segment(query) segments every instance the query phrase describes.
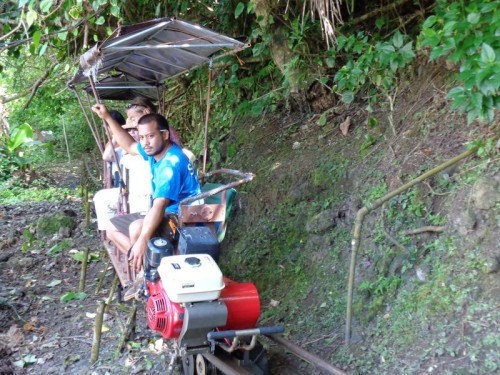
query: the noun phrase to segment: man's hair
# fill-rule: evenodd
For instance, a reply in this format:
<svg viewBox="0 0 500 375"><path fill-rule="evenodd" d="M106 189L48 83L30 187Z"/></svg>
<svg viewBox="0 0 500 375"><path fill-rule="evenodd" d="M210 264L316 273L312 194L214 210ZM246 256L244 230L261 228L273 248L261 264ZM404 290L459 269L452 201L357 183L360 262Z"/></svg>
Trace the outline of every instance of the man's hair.
<svg viewBox="0 0 500 375"><path fill-rule="evenodd" d="M139 125L140 125L153 122L156 124L158 130L163 131L167 131L169 130L169 126L168 122L165 117L159 114L154 113L150 113L143 116L139 119L138 124Z"/></svg>
<svg viewBox="0 0 500 375"><path fill-rule="evenodd" d="M134 106L139 106L147 108L149 108L152 113L156 113L157 109L155 105L150 99L143 97L138 96L131 100L126 107L128 109Z"/></svg>
<svg viewBox="0 0 500 375"><path fill-rule="evenodd" d="M125 125L126 121L120 112L116 110L110 110L109 113L112 118L120 125Z"/></svg>

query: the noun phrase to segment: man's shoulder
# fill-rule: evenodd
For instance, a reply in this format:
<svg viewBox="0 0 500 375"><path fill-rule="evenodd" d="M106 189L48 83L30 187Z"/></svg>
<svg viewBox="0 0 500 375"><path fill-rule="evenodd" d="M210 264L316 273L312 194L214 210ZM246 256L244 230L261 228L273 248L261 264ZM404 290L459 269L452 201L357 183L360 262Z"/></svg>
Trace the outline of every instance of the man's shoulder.
<svg viewBox="0 0 500 375"><path fill-rule="evenodd" d="M169 147L169 152L173 153L178 154L182 153L182 148L178 145L176 143L172 143L170 149Z"/></svg>
<svg viewBox="0 0 500 375"><path fill-rule="evenodd" d="M172 157L183 162L189 163L189 158L186 156L181 147L174 143L172 145L167 152L167 156L168 158L172 158Z"/></svg>

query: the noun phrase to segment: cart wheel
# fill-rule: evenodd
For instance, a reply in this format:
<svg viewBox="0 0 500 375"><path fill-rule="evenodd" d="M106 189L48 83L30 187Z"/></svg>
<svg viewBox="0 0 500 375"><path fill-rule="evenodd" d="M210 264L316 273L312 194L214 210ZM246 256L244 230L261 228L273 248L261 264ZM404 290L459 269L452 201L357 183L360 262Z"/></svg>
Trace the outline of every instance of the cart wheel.
<svg viewBox="0 0 500 375"><path fill-rule="evenodd" d="M194 357L193 355L189 355L187 356L183 356L182 358L183 370L183 374L186 375L194 375L195 373L195 368L196 370Z"/></svg>
<svg viewBox="0 0 500 375"><path fill-rule="evenodd" d="M199 354L196 357L196 374L199 375L208 375L208 364L203 355Z"/></svg>
<svg viewBox="0 0 500 375"><path fill-rule="evenodd" d="M267 352L263 345L258 342L255 346L248 354L248 358L253 364L255 366L260 370L262 375L268 375L269 373L268 357ZM245 354L244 350L237 350L232 354L237 360L242 360Z"/></svg>
<svg viewBox="0 0 500 375"><path fill-rule="evenodd" d="M259 343L258 342L254 349L253 348L250 352L250 358L255 365L261 370L263 375L268 375L269 373L268 357L266 349Z"/></svg>

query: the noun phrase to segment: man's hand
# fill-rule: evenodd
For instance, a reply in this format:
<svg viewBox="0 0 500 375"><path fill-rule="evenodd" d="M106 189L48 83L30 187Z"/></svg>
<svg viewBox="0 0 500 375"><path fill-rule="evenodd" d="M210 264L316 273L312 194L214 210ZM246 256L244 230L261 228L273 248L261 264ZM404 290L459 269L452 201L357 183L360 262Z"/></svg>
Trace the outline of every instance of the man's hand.
<svg viewBox="0 0 500 375"><path fill-rule="evenodd" d="M146 241L145 241L140 238L134 243L134 244L131 249L131 250L128 261L131 262L131 265L136 272L140 272L142 264L144 259L144 255L146 250L147 245Z"/></svg>
<svg viewBox="0 0 500 375"><path fill-rule="evenodd" d="M100 118L104 120L110 116L109 112L105 105L101 104L97 104L91 107L92 111L96 113Z"/></svg>

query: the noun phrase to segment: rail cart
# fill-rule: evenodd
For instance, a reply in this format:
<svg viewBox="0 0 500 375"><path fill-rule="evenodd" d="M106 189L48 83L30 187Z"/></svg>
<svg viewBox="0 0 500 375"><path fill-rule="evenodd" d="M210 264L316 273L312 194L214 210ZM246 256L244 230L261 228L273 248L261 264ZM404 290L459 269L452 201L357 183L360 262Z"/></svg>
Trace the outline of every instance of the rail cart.
<svg viewBox="0 0 500 375"><path fill-rule="evenodd" d="M208 374L220 372L231 374L265 374L267 370L267 358L264 348L258 343L257 336L283 332L283 327L256 327L261 308L258 292L254 284L236 282L223 276L216 262L219 256L219 242L225 229L225 224L234 188L253 179L253 174L227 169L206 172L209 116L210 71L204 134L204 152L200 175L204 182L213 175L227 174L234 180L226 184L205 184L200 195L180 202L179 215L178 240L172 241L157 237L149 241L144 268L145 274L144 297L148 324L151 329L160 332L164 338L174 340L175 358L181 359L185 374ZM212 66L213 61L228 54L234 54L249 46L242 42L197 25L176 18L162 18L117 29L109 39L96 45L81 56L79 70L68 82L68 86L75 94L99 148L103 153L105 137L110 139L109 131L105 125L106 136L102 133L87 106L102 100L128 100L139 95L157 101L161 112L164 107L164 94L167 81L202 65ZM107 239L103 231L102 240L123 287L129 286L133 277L126 258ZM104 187L110 187L110 177L105 167ZM204 205L188 205L197 199L204 199ZM121 206L126 212L126 205Z"/></svg>

